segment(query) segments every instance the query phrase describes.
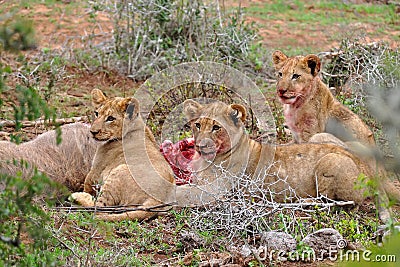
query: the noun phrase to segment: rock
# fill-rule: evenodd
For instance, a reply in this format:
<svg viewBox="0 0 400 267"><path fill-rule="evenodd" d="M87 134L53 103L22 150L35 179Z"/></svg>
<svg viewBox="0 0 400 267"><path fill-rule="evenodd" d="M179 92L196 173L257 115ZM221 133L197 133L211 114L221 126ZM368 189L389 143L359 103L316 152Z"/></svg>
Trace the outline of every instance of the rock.
<svg viewBox="0 0 400 267"><path fill-rule="evenodd" d="M266 232L262 234L261 240L261 244L266 247L268 251L274 250L277 251L283 251L288 252L296 250L297 243L295 239L290 235L284 232L274 231L269 231L271 232Z"/></svg>
<svg viewBox="0 0 400 267"><path fill-rule="evenodd" d="M188 231L182 231L180 234L180 240L183 246L188 250L196 249L200 247L205 246L206 242L205 240L196 233Z"/></svg>
<svg viewBox="0 0 400 267"><path fill-rule="evenodd" d="M246 258L247 257L251 255L252 253L251 248L247 245L243 245L240 251L240 254L244 257Z"/></svg>
<svg viewBox="0 0 400 267"><path fill-rule="evenodd" d="M337 254L339 250L347 247L347 242L338 231L332 228L324 228L306 236L302 241L306 245L313 249L317 257L322 258L328 257L332 257Z"/></svg>

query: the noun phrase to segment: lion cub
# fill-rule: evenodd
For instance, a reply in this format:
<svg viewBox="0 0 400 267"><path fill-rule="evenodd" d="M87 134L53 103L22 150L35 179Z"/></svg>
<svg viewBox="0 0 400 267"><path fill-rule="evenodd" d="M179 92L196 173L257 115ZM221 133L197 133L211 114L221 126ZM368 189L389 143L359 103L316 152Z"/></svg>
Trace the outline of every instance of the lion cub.
<svg viewBox="0 0 400 267"><path fill-rule="evenodd" d="M321 80L318 76L321 64L320 59L315 55L288 57L280 51L275 51L272 56L275 69L278 75L277 90L277 95L284 108L285 123L293 134L296 143L308 142L312 136L318 133L330 132L343 141L357 141L368 146L375 146L375 142L372 131L368 128L360 118L336 99L325 84Z"/></svg>
<svg viewBox="0 0 400 267"><path fill-rule="evenodd" d="M9 141L0 141L0 173L14 176L20 173L24 179L29 179L33 174L34 167L41 172L46 174L50 179L67 187L72 193L83 189L83 184L86 176L90 170L93 158L99 143L92 139L89 130L89 125L78 122L76 123L68 124L61 126L61 136L62 142L57 145L56 138L57 135L55 130L48 131L38 136L33 140L17 145ZM19 163L23 159L29 166L23 167L25 164L14 164L14 160ZM2 184L0 181L0 192L2 189Z"/></svg>
<svg viewBox="0 0 400 267"><path fill-rule="evenodd" d="M182 205L198 205L209 204L216 200L224 198L224 193L234 188L239 188L237 177L247 174L250 179L257 179L264 176L264 180L260 186L265 188L265 197L278 202L289 202L295 199L294 194L299 198L317 197L323 195L336 200L352 200L359 205L365 199L364 190L355 190L359 175L363 174L372 179L376 171L360 158L340 146L333 144L321 144L317 143L282 145L262 144L250 139L243 126L246 119L246 108L239 104L228 105L218 101L208 104L202 104L190 99L184 102L184 111L187 119L190 123L195 141L195 147L200 157L193 162L193 169L197 181L193 184L178 186L176 194L177 202ZM378 189L380 193L378 197L379 203L383 204L387 202L387 194L400 202L400 193L388 180L383 177ZM382 220L387 221L390 216L385 206L379 205L379 213ZM220 172L221 167L226 170L225 174Z"/></svg>
<svg viewBox="0 0 400 267"><path fill-rule="evenodd" d="M139 114L139 104L137 100L131 97L123 98L117 97L108 99L99 89L93 89L92 94L92 102L95 109L95 118L90 130L94 138L99 141L105 141L97 150L92 167L85 180L84 193L75 193L71 195L72 199L83 206L122 206L137 210L116 214L100 214L98 218L114 221L133 219L142 220L151 218L159 214L159 210L149 211L148 209L158 205L171 203L175 201L175 181L171 168L160 153L154 137ZM96 203L92 198L99 189L98 196Z"/></svg>

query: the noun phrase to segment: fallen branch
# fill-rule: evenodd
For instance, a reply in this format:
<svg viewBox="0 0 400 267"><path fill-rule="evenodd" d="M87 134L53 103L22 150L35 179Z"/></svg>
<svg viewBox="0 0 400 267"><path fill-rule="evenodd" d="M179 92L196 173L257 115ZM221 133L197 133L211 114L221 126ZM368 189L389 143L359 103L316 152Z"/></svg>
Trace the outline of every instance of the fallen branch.
<svg viewBox="0 0 400 267"><path fill-rule="evenodd" d="M34 121L24 121L20 122L23 128L24 127L31 127L45 125L51 126L56 125L61 125L66 124L83 121L84 122L88 122L89 120L88 116L81 116L79 117L63 118L55 119L54 121L50 120L44 120L42 119ZM15 127L16 125L16 121L12 120L4 120L0 121L0 128L3 127Z"/></svg>
<svg viewBox="0 0 400 267"><path fill-rule="evenodd" d="M265 206L269 207L273 207L288 208L297 207L312 206L329 207L340 206L355 205L355 202L353 201L338 201L330 200L333 201L328 203L320 202L314 202L288 203L275 203L268 205Z"/></svg>
<svg viewBox="0 0 400 267"><path fill-rule="evenodd" d="M317 196L300 197L295 190L290 184L287 176L280 176L278 172L271 168L280 166L278 162L273 162L256 176L248 176L244 174L240 174L236 175L228 172L220 165L214 165L215 169L220 171L218 179L225 182L216 186L207 192L204 187L198 189L203 190L207 197L211 197L215 200L212 204L206 203L191 208L189 215L188 221L192 229L200 231L223 231L229 243L235 238L240 236L244 233L253 235L255 236L261 232L275 230L277 226L283 231L289 232L288 228L294 230L294 224L299 224L299 217L309 217L313 218L313 214L322 211L329 213L333 207L351 206L355 205L354 201L337 201L329 198L316 192ZM232 185L232 188L225 187L226 184ZM280 202L283 198L286 202ZM281 188L276 188L277 184Z"/></svg>
<svg viewBox="0 0 400 267"><path fill-rule="evenodd" d="M79 260L79 264L82 260L79 256L75 251L74 249L73 249L69 246L62 240L56 235L55 231L53 231L53 235L52 236L57 239L57 240L62 246L72 252L72 254Z"/></svg>
<svg viewBox="0 0 400 267"><path fill-rule="evenodd" d="M333 75L335 74L330 74L324 71L321 71L322 74L326 76L332 77L336 77L334 78L339 77L345 77L348 76L343 74L339 74Z"/></svg>
<svg viewBox="0 0 400 267"><path fill-rule="evenodd" d="M95 206L91 207L71 206L73 207L57 207L52 209L58 211L62 210L72 212L96 212L107 213L118 214L133 211L137 211L160 212L166 212L170 210L171 210L172 206L176 204L177 203L167 203L149 207L139 207L140 205L113 206L99 207ZM162 210L158 210L161 208L165 208L163 207L167 207L169 208Z"/></svg>

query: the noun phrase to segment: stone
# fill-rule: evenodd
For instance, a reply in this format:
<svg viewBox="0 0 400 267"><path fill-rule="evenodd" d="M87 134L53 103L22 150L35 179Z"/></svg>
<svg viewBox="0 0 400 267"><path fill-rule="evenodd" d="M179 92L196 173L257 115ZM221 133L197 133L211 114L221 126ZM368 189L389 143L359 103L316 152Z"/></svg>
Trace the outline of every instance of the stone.
<svg viewBox="0 0 400 267"><path fill-rule="evenodd" d="M264 232L261 238L261 241L262 245L266 247L268 251L274 250L277 251L281 251L288 252L296 250L297 242L291 235L284 232L274 231Z"/></svg>
<svg viewBox="0 0 400 267"><path fill-rule="evenodd" d="M307 245L314 251L316 256L319 258L333 257L333 256L337 255L338 251L347 247L347 242L340 233L336 230L332 228L325 228L317 231L308 235L302 240L303 244Z"/></svg>

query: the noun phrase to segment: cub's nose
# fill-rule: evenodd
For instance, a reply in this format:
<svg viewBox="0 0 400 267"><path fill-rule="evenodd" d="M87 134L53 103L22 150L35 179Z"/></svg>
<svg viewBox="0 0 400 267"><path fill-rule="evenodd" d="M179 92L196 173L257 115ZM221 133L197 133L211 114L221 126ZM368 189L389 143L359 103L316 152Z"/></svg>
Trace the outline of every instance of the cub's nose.
<svg viewBox="0 0 400 267"><path fill-rule="evenodd" d="M100 131L98 130L90 130L90 131L93 136L97 135Z"/></svg>
<svg viewBox="0 0 400 267"><path fill-rule="evenodd" d="M282 88L278 89L279 96L280 95L282 95L286 93L288 91L286 89Z"/></svg>
<svg viewBox="0 0 400 267"><path fill-rule="evenodd" d="M214 142L210 139L208 138L204 138L206 139L202 139L198 144L196 144L197 147L201 149L212 148L214 146Z"/></svg>

